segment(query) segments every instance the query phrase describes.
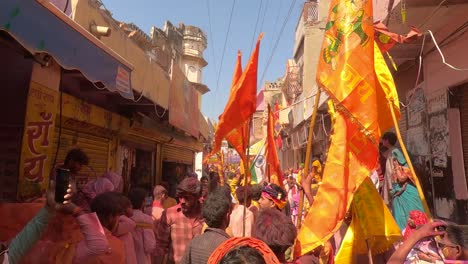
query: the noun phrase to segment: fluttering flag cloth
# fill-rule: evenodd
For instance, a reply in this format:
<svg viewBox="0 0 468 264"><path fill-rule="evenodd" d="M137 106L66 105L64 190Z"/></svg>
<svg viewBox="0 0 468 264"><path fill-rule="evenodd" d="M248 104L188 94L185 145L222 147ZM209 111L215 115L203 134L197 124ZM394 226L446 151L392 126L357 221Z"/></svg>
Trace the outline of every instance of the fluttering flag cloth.
<svg viewBox="0 0 468 264"><path fill-rule="evenodd" d="M246 164L246 150L248 146L249 136L248 132L249 126L249 121L245 121L245 122L241 124L238 128L233 129L231 132L226 135L226 140L238 153L242 162L240 164ZM241 57L241 53L242 52L238 51L237 60L231 86L231 93L233 92L235 85L241 77L242 73Z"/></svg>
<svg viewBox="0 0 468 264"><path fill-rule="evenodd" d="M284 189L283 179L283 175L280 164L276 148L274 121L274 117L269 104L268 106L268 111L267 132L267 136L265 148L266 159L266 163L268 167L267 170L269 174L269 182L278 185Z"/></svg>
<svg viewBox="0 0 468 264"><path fill-rule="evenodd" d="M230 96L223 112L219 117L219 122L216 128L212 153L218 152L221 146L222 140L232 131L238 128L250 119L256 109L257 76L258 60L260 44L263 34L262 32L257 40L256 46L242 74L231 90Z"/></svg>
<svg viewBox="0 0 468 264"><path fill-rule="evenodd" d="M374 23L375 37L375 41L379 47L381 52L384 53L391 49L395 44L400 43L409 43L413 42L423 34L415 27L411 27L410 33L409 31L406 36L400 35L389 31L387 27L381 22Z"/></svg>
<svg viewBox="0 0 468 264"><path fill-rule="evenodd" d="M330 10L317 71L317 82L328 94L333 101L336 109L332 130L331 140L321 185L299 232L295 250L296 256L305 254L326 242L340 227L353 198L354 193L363 181L377 165L378 159L378 144L381 133L392 127L393 123L388 101L392 102L392 106L399 117L399 102L393 79L380 51L374 41L374 29L372 19L372 1L362 0L349 1L341 0L333 0L330 5Z"/></svg>
<svg viewBox="0 0 468 264"><path fill-rule="evenodd" d="M357 255L362 254L364 255L368 253L369 247L373 254L380 254L392 248L394 243L402 239L401 233L399 228L380 195L377 191L369 177L367 177L356 192L351 206L352 220L344 238L341 246L335 258L335 263L357 263Z"/></svg>

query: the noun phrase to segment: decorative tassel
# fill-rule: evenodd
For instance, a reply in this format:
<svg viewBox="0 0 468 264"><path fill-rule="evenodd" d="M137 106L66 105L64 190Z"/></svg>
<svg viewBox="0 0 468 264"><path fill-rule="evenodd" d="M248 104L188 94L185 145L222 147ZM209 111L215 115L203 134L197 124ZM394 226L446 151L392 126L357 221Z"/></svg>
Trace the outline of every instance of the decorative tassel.
<svg viewBox="0 0 468 264"><path fill-rule="evenodd" d="M388 58L392 64L393 68L394 66L395 71L398 71L397 66L392 57L389 53L390 52L386 52L386 54L388 57Z"/></svg>
<svg viewBox="0 0 468 264"><path fill-rule="evenodd" d="M405 24L406 22L407 9L406 8L406 0L402 0L401 3L401 15L402 23Z"/></svg>

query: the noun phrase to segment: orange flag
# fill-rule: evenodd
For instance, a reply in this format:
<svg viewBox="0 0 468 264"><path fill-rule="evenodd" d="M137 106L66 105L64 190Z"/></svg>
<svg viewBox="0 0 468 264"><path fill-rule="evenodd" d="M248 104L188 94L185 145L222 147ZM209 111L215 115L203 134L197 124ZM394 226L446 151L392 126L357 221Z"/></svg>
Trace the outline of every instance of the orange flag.
<svg viewBox="0 0 468 264"><path fill-rule="evenodd" d="M267 133L267 137L265 147L266 162L269 169L269 179L270 183L273 183L283 188L284 188L283 180L283 176L280 165L277 153L275 141L275 130L274 117L269 104L268 106L268 110Z"/></svg>
<svg viewBox="0 0 468 264"><path fill-rule="evenodd" d="M343 0L333 0L330 5L329 15L317 71L317 82L328 94L336 106L330 145L321 186L299 232L296 244L295 253L299 255L307 253L326 242L340 227L352 201L354 193L363 181L377 165L378 159L378 143L382 132L390 128L393 124L388 102L392 102L392 106L399 115L398 98L392 77L380 51L374 41L374 29L372 21L372 1L364 0L347 1Z"/></svg>
<svg viewBox="0 0 468 264"><path fill-rule="evenodd" d="M246 149L248 146L248 127L249 121L246 121L237 128L233 129L227 136L226 134L226 139L231 146L237 151L243 163L246 164ZM233 92L235 85L240 78L242 74L241 57L241 53L239 50L238 53L237 60L233 77L231 87L231 93Z"/></svg>
<svg viewBox="0 0 468 264"><path fill-rule="evenodd" d="M233 130L239 127L250 119L256 109L257 74L258 61L260 42L263 35L261 33L257 41L255 49L250 58L244 71L239 79L231 89L230 96L223 113L219 116L219 122L215 134L213 148L213 153L219 152L222 140Z"/></svg>

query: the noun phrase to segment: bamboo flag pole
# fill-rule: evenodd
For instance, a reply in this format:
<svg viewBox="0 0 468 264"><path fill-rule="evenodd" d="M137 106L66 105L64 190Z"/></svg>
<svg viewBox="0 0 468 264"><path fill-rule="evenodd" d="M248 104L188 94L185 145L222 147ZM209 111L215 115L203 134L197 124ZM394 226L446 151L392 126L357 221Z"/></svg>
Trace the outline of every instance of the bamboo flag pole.
<svg viewBox="0 0 468 264"><path fill-rule="evenodd" d="M248 189L247 189L250 184L251 179L250 164L250 131L252 127L253 120L253 116L252 116L249 121L247 132L249 134L246 136L247 140L247 155L245 167L244 172L245 170L244 181L244 198L243 219L243 232L242 230L243 237L245 237L246 225L246 211L247 209L246 204L248 193ZM242 138L245 138L245 134L244 137Z"/></svg>
<svg viewBox="0 0 468 264"><path fill-rule="evenodd" d="M321 91L319 87L318 88L315 99L313 111L309 127L308 139L307 143L306 156L304 164L304 170L302 176L302 181L304 181L308 175L309 171L309 165L311 157L314 129L314 127L316 120ZM305 190L301 189L300 194L300 199L297 219L296 226L299 230L301 228L302 220L302 215L304 204L304 191ZM303 183L298 183L301 184Z"/></svg>
<svg viewBox="0 0 468 264"><path fill-rule="evenodd" d="M398 123L393 106L394 102L389 100L388 102L391 113L395 128L398 140L404 156L408 165L412 175L420 197L422 202L422 204L427 216L431 219L432 215L430 210L428 206L418 178L414 170L414 168L410 159L406 148L402 139Z"/></svg>

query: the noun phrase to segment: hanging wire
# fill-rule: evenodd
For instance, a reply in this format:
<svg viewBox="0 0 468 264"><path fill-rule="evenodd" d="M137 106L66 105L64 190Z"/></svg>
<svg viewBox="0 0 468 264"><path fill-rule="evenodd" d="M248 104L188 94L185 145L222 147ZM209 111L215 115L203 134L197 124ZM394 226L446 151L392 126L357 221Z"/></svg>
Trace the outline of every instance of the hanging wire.
<svg viewBox="0 0 468 264"><path fill-rule="evenodd" d="M442 63L451 68L454 70L459 71L468 71L468 68L459 68L452 65L446 62L446 61L445 57L440 48L431 30L428 30L428 32L432 39L436 48L438 51L442 59Z"/></svg>
<svg viewBox="0 0 468 264"><path fill-rule="evenodd" d="M271 62L272 58L275 53L277 47L279 43L279 41L283 32L290 17L294 7L297 0L294 0L291 4L287 15L284 21L278 36L275 43L274 47L271 53L265 68L263 72L262 77L260 81L260 84L262 84L264 80L265 75L268 69Z"/></svg>
<svg viewBox="0 0 468 264"><path fill-rule="evenodd" d="M255 26L253 33L251 44L251 50L253 50L253 47L255 39L257 29L259 20L260 18L261 11L263 6L263 0L261 0L260 3L260 4L257 15Z"/></svg>
<svg viewBox="0 0 468 264"><path fill-rule="evenodd" d="M153 104L154 106L155 113L158 118L162 119L166 113L167 111L167 109L165 108L163 108L164 110L162 114L163 115L159 115L157 108L157 105L155 104Z"/></svg>
<svg viewBox="0 0 468 264"><path fill-rule="evenodd" d="M236 0L233 0L233 3L231 8L229 21L225 39L223 51L222 55L219 69L216 84L215 93L215 100L216 98L217 92L219 88L219 82L222 68L224 59L224 57L227 45L227 42L231 26L232 18Z"/></svg>
<svg viewBox="0 0 468 264"><path fill-rule="evenodd" d="M216 73L217 66L215 54L214 34L213 36L212 29L211 16L210 5L209 0L206 0L207 5L208 15L209 28L210 36L209 41L211 38L211 42L212 48L211 47L213 60L215 75Z"/></svg>
<svg viewBox="0 0 468 264"><path fill-rule="evenodd" d="M444 55L431 30L428 30L424 35L419 55L419 58L418 56L419 62L418 73L415 84L415 87L417 87L419 83L421 72L422 67L423 53L425 44L426 36L430 35L433 42L435 46L435 48L438 52L442 60L442 63L452 69L458 71L468 71L468 68L460 68L456 67L451 64L447 63ZM414 94L410 96L410 97L407 104L406 105L401 102L399 103L404 107L402 108L407 108L411 103L414 96ZM459 33L459 30L455 31Z"/></svg>

